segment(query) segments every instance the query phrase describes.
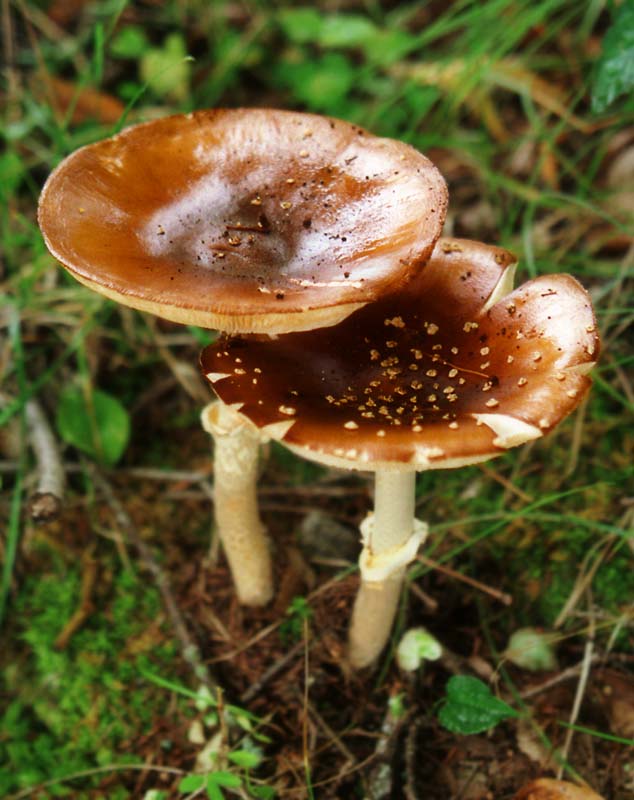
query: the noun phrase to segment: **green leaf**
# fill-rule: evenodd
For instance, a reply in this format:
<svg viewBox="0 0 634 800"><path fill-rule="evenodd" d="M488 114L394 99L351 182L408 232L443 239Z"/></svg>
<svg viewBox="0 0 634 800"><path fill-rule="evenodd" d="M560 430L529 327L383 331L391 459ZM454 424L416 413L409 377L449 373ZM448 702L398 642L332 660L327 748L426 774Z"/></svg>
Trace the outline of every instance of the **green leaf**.
<svg viewBox="0 0 634 800"><path fill-rule="evenodd" d="M450 731L466 735L478 733L487 730L506 718L519 716L517 712L507 704L493 695L487 685L478 679L468 676L453 676L447 684L447 696L444 704L440 710L438 717L441 724Z"/></svg>
<svg viewBox="0 0 634 800"><path fill-rule="evenodd" d="M322 16L317 10L307 7L294 9L285 9L279 12L278 19L280 25L283 31L290 41L296 44L306 44L317 39L322 27Z"/></svg>
<svg viewBox="0 0 634 800"><path fill-rule="evenodd" d="M442 654L442 647L436 638L423 627L410 628L404 635L397 646L396 656L399 666L406 671L413 671L418 669L424 660L438 660Z"/></svg>
<svg viewBox="0 0 634 800"><path fill-rule="evenodd" d="M249 785L249 791L251 795L256 798L260 798L262 800L272 800L275 796L275 791L272 787L266 786L257 786Z"/></svg>
<svg viewBox="0 0 634 800"><path fill-rule="evenodd" d="M198 790L206 784L206 776L202 775L188 775L181 780L178 787L179 792L186 793L196 791Z"/></svg>
<svg viewBox="0 0 634 800"><path fill-rule="evenodd" d="M346 48L362 46L376 35L377 29L373 22L365 17L353 14L338 14L324 17L321 29L318 33L318 43L322 46L328 48Z"/></svg>
<svg viewBox="0 0 634 800"><path fill-rule="evenodd" d="M173 100L182 101L186 98L189 90L190 64L191 59L187 57L184 37L179 33L172 33L167 36L161 48L152 48L145 53L140 62L140 76L156 96L166 96Z"/></svg>
<svg viewBox="0 0 634 800"><path fill-rule="evenodd" d="M206 789L209 800L224 800L224 795L222 791L219 786L215 783L208 783Z"/></svg>
<svg viewBox="0 0 634 800"><path fill-rule="evenodd" d="M230 753L229 752L228 759L239 766L249 769L257 767L261 762L261 755L256 752L243 749L244 750L237 750Z"/></svg>
<svg viewBox="0 0 634 800"><path fill-rule="evenodd" d="M6 203L8 199L19 187L26 172L24 164L19 155L14 150L8 150L0 156L0 175L2 175L2 181L0 181L0 199Z"/></svg>
<svg viewBox="0 0 634 800"><path fill-rule="evenodd" d="M242 779L238 776L226 771L219 770L208 774L206 780L206 789L209 800L221 800L224 796L220 787L235 788L239 788L242 784Z"/></svg>
<svg viewBox="0 0 634 800"><path fill-rule="evenodd" d="M557 669L557 661L553 646L553 636L531 627L516 630L510 637L505 653L506 657L513 663L521 668L533 671L545 671Z"/></svg>
<svg viewBox="0 0 634 800"><path fill-rule="evenodd" d="M592 90L592 110L597 113L602 113L613 103L616 98L634 89L634 0L624 0L617 10L614 19L603 40L602 53L597 65Z"/></svg>
<svg viewBox="0 0 634 800"><path fill-rule="evenodd" d="M120 459L129 441L130 429L130 419L127 411L115 397L99 390L94 390L90 396L90 402L79 388L70 388L61 395L57 410L56 422L59 433L63 440L108 466L112 466Z"/></svg>
<svg viewBox="0 0 634 800"><path fill-rule="evenodd" d="M113 56L118 58L133 59L140 58L149 45L147 37L143 28L135 25L129 25L120 30L113 39L110 45L110 51Z"/></svg>
<svg viewBox="0 0 634 800"><path fill-rule="evenodd" d="M291 88L296 99L304 103L312 110L335 114L340 112L340 106L345 101L357 78L357 72L343 54L330 52L319 59L306 60L300 63L281 64L278 71L279 79Z"/></svg>
<svg viewBox="0 0 634 800"><path fill-rule="evenodd" d="M401 60L418 47L417 38L406 32L396 29L377 29L373 35L363 42L362 46L366 58L373 64L385 67Z"/></svg>

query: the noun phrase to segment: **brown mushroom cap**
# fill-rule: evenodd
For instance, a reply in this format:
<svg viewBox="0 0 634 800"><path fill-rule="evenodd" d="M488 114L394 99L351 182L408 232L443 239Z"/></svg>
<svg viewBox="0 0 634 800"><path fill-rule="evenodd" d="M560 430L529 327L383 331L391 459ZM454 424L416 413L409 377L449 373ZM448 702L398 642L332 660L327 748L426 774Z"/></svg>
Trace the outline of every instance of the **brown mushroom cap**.
<svg viewBox="0 0 634 800"><path fill-rule="evenodd" d="M404 143L373 136L350 123L315 115L267 109L200 111L134 126L116 136L78 150L61 163L48 180L40 198L39 221L48 249L80 282L121 303L176 321L232 332L280 333L334 324L390 288L403 283L427 261L440 234L446 213L447 191L442 176L428 159Z"/></svg>
<svg viewBox="0 0 634 800"><path fill-rule="evenodd" d="M308 458L332 465L361 469L405 469L448 468L484 460L547 432L576 407L591 384L586 374L598 356L599 342L590 299L578 282L568 275L543 276L506 295L516 260L506 250L468 241L441 239L424 271L398 293L365 307L334 328L282 336L272 342L257 337L225 338L204 350L201 365L219 398L235 406L260 429Z"/></svg>

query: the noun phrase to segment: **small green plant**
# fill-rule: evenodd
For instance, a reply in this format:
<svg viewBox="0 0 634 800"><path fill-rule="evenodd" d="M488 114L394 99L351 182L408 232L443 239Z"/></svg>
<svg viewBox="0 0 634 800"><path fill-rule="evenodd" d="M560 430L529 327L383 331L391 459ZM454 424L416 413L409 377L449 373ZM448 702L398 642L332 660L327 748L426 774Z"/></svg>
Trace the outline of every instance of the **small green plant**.
<svg viewBox="0 0 634 800"><path fill-rule="evenodd" d="M202 686L195 692L177 683L167 680L147 670L142 673L146 679L155 684L192 700L211 736L198 757L197 765L203 764L209 768L186 776L179 782L179 791L183 793L198 793L204 791L210 800L222 800L225 796L223 789L246 789L251 797L272 800L275 796L275 789L262 784L253 784L250 771L259 767L264 759L262 749L256 742L269 743L270 739L256 729L262 721L241 707L224 703L221 691L216 698L206 686ZM230 749L226 746L225 731L230 726L239 728L246 733L237 748Z"/></svg>
<svg viewBox="0 0 634 800"><path fill-rule="evenodd" d="M446 689L446 697L438 715L439 722L449 731L465 735L480 733L489 729L505 719L520 717L519 713L506 703L493 695L488 686L478 679L468 676L453 676L448 682Z"/></svg>
<svg viewBox="0 0 634 800"><path fill-rule="evenodd" d="M118 462L127 446L130 434L130 420L128 412L115 397L101 390L93 390L87 393L78 388L72 387L62 393L57 410L56 423L59 433L63 440L108 466L112 466Z"/></svg>
<svg viewBox="0 0 634 800"><path fill-rule="evenodd" d="M618 97L631 91L634 86L634 0L626 0L616 8L613 22L604 37L601 57L597 65L592 92L592 110L598 113L605 111Z"/></svg>
<svg viewBox="0 0 634 800"><path fill-rule="evenodd" d="M209 800L222 800L225 796L223 789L246 789L251 797L272 800L275 796L275 790L271 787L263 785L254 785L249 779L249 770L258 766L261 761L261 757L249 750L234 750L227 755L227 759L242 770L243 774L221 769L212 770L203 774L191 774L182 779L178 787L180 792L187 793L205 791Z"/></svg>
<svg viewBox="0 0 634 800"><path fill-rule="evenodd" d="M442 647L436 638L423 627L418 627L407 630L401 639L397 647L396 654L397 661L401 669L410 672L417 670L424 661L436 661L442 654Z"/></svg>
<svg viewBox="0 0 634 800"><path fill-rule="evenodd" d="M280 626L279 632L281 638L284 643L295 642L300 640L303 632L305 622L312 618L313 612L305 598L299 596L294 597L286 611L287 618Z"/></svg>
<svg viewBox="0 0 634 800"><path fill-rule="evenodd" d="M509 640L505 653L506 657L518 667L532 671L542 671L553 670L557 668L557 660L553 645L553 636L531 627L515 630Z"/></svg>

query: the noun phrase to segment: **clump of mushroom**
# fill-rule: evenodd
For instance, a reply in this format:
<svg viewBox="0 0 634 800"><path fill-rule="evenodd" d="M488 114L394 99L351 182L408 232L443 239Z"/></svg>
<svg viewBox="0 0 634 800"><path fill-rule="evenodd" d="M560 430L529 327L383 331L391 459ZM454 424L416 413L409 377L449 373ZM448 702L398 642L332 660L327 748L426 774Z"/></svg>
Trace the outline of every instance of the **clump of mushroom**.
<svg viewBox="0 0 634 800"><path fill-rule="evenodd" d="M428 159L404 143L375 137L355 125L325 117L267 109L198 111L134 126L114 137L80 149L65 159L49 178L40 198L39 221L48 249L77 280L115 301L174 321L235 333L277 334L335 325L357 310L411 279L427 261L442 230L448 196L443 178ZM255 460L260 440L254 427L223 406L213 405L203 411L203 423L216 439L216 522L243 603L264 604L273 595L268 545L255 503ZM250 387L255 390L259 377L249 374ZM232 374L241 374L240 361L234 360Z"/></svg>
<svg viewBox="0 0 634 800"><path fill-rule="evenodd" d="M273 341L258 336L226 337L203 351L202 368L218 396L265 436L277 439L296 453L323 464L355 470L372 470L376 475L375 512L362 523L361 587L353 611L349 647L351 663L358 668L373 663L388 639L406 566L414 557L426 533L426 526L414 518L415 471L452 468L484 461L549 432L578 405L590 386L589 371L598 357L599 341L590 299L578 282L568 275L552 275L535 279L511 292L516 259L505 250L467 241L441 238L428 265L403 288L359 310L335 327L284 335Z"/></svg>

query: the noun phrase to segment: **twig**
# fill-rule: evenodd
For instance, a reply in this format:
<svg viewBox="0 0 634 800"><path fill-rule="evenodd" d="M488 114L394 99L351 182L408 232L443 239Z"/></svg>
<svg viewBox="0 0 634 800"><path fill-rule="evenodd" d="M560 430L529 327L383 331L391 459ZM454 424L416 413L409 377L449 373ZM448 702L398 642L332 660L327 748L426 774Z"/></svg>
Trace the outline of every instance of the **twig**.
<svg viewBox="0 0 634 800"><path fill-rule="evenodd" d="M33 397L26 404L25 409L29 440L37 462L38 474L38 484L36 489L29 499L28 507L31 518L36 522L49 522L55 519L61 511L66 480L64 468L56 438L40 405Z"/></svg>
<svg viewBox="0 0 634 800"><path fill-rule="evenodd" d="M110 484L99 470L92 465L89 469L94 482L110 505L119 526L126 535L131 543L137 550L145 567L151 572L159 590L176 635L181 645L182 655L184 659L191 667L197 679L207 687L212 693L216 692L218 686L203 661L198 647L189 634L182 615L173 596L168 577L156 561L149 546L144 542L126 511L116 496Z"/></svg>
<svg viewBox="0 0 634 800"><path fill-rule="evenodd" d="M587 413L588 405L588 396L582 402L577 410L574 418L573 433L568 462L564 471L564 477L567 478L574 474L577 466L583 440L583 431Z"/></svg>
<svg viewBox="0 0 634 800"><path fill-rule="evenodd" d="M312 703L308 699L308 709L318 725L329 739L342 754L347 759L347 763L343 765L342 769L345 770L350 765L354 764L356 760L355 756L345 744L339 736L323 718Z"/></svg>
<svg viewBox="0 0 634 800"><path fill-rule="evenodd" d="M168 766L154 766L147 764L114 764L101 767L93 768L73 773L69 775L55 778L20 791L17 793L6 798L6 800L21 800L54 785L100 774L106 774L110 772L125 771L151 771L181 776L188 774L183 770Z"/></svg>
<svg viewBox="0 0 634 800"><path fill-rule="evenodd" d="M560 753L560 765L558 771L557 778L561 780L565 767L568 754L575 731L573 727L577 720L589 678L592 661L593 653L595 630L594 618L590 615L590 623L584 649L584 656L582 662L579 680L569 720L570 727L568 728L563 746ZM588 589L589 607L591 611L592 599L591 592Z"/></svg>
<svg viewBox="0 0 634 800"><path fill-rule="evenodd" d="M534 498L519 488L510 480L495 470L485 464L480 464L479 468L482 473L491 478L500 484L509 492L515 495L525 502L533 502Z"/></svg>
<svg viewBox="0 0 634 800"><path fill-rule="evenodd" d="M64 627L56 639L54 644L55 648L60 650L65 649L74 633L79 629L90 615L94 609L94 605L92 601L92 593L94 588L97 575L97 563L93 556L94 550L94 546L84 553L82 560L82 574L81 597L79 606Z"/></svg>
<svg viewBox="0 0 634 800"><path fill-rule="evenodd" d="M247 689L240 697L241 703L247 703L255 697L271 679L281 671L285 667L288 662L293 660L304 647L304 642L300 641L281 657L274 662L261 676L258 680Z"/></svg>
<svg viewBox="0 0 634 800"><path fill-rule="evenodd" d="M588 562L595 551L594 548L587 553L582 562L579 573L572 591L553 624L554 629L560 628L575 608L584 591L590 586L598 569L605 560L612 545L614 540L614 536L608 536L604 545L588 569Z"/></svg>
<svg viewBox="0 0 634 800"><path fill-rule="evenodd" d="M456 579L473 587L487 594L507 606L512 605L512 599L511 595L500 591L468 576L466 576L452 569L422 555L418 555L417 560L421 563L450 577Z"/></svg>
<svg viewBox="0 0 634 800"><path fill-rule="evenodd" d="M309 797L313 799L310 759L308 740L308 733L309 715L308 711L309 697L309 655L308 636L309 634L308 621L305 617L303 624L304 665L303 709L302 718L302 747L304 767L306 783Z"/></svg>
<svg viewBox="0 0 634 800"><path fill-rule="evenodd" d="M562 671L557 675L538 685L530 688L520 693L521 699L529 699L544 692L557 685L578 676L584 667L586 661L585 656L581 662ZM591 658L591 663L595 663L600 660L599 654L593 654Z"/></svg>

